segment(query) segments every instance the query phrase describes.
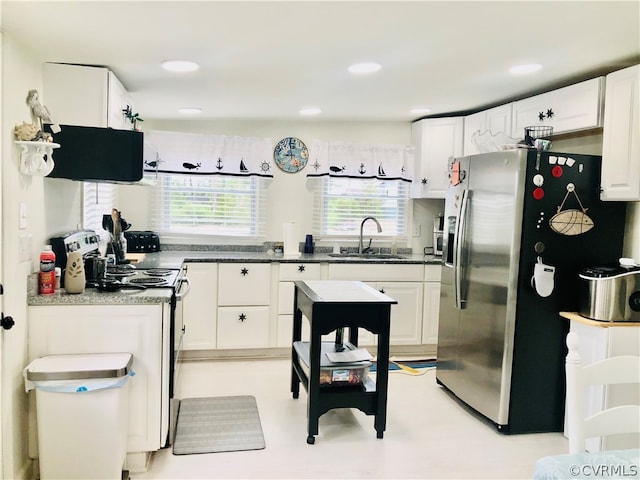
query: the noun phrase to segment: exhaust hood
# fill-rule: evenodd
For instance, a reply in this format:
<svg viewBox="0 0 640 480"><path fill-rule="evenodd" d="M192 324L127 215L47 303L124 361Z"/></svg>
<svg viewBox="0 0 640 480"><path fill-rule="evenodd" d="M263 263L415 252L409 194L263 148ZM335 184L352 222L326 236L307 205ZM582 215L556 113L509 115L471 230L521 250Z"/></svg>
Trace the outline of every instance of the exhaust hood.
<svg viewBox="0 0 640 480"><path fill-rule="evenodd" d="M143 177L143 132L105 128L68 125L60 125L61 129L59 133L52 134L56 143L61 146L54 153L54 167L48 178L62 178L81 181L125 183L138 183ZM45 131L52 133L49 125L45 125Z"/></svg>

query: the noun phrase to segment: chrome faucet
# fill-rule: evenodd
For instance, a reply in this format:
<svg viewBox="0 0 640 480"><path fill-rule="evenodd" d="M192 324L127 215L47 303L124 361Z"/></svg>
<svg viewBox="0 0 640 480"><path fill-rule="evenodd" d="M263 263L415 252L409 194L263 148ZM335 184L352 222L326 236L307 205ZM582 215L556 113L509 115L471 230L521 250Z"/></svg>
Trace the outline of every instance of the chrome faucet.
<svg viewBox="0 0 640 480"><path fill-rule="evenodd" d="M361 223L360 229L359 246L359 254L360 254L364 253L363 242L363 229L364 225L367 220L373 220L376 224L378 233L382 233L382 228L379 222L374 217L370 216L366 217L365 217ZM366 250L370 249L371 242L371 238L369 242L369 248L368 246Z"/></svg>

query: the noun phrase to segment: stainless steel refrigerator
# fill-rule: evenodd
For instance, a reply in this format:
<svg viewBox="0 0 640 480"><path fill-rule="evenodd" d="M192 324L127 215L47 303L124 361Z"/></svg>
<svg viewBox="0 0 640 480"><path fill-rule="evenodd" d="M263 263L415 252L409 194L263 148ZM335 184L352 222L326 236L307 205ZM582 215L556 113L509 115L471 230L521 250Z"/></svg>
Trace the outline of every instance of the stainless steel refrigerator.
<svg viewBox="0 0 640 480"><path fill-rule="evenodd" d="M437 381L470 407L497 425L498 430L507 433L562 431L563 427L565 389L564 362L568 321L559 316L560 311L576 311L578 307L578 272L585 267L617 262L622 250L626 203L599 201L601 157L530 150L512 150L460 158L453 162L445 206L445 227L436 373Z"/></svg>

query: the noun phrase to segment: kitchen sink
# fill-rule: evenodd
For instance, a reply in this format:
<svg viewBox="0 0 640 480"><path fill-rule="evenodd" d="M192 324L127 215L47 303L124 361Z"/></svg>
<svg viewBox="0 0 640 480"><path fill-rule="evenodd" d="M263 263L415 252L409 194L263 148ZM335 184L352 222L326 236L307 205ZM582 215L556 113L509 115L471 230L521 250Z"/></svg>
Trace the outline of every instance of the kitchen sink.
<svg viewBox="0 0 640 480"><path fill-rule="evenodd" d="M377 259L403 259L407 257L403 255L394 254L372 253L357 253L353 252L351 253L331 253L327 254L331 257L350 258Z"/></svg>

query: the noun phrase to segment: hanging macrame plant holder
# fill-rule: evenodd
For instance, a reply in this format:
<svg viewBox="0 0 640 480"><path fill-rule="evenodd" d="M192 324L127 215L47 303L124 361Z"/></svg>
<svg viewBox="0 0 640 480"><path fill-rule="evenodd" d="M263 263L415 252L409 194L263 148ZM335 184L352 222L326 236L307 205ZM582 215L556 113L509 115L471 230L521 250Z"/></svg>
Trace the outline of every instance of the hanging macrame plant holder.
<svg viewBox="0 0 640 480"><path fill-rule="evenodd" d="M549 220L549 224L552 230L561 235L571 236L580 235L589 231L594 227L594 221L586 214L587 210L583 205L578 196L575 190L575 184L569 183L566 188L567 192L555 215ZM581 209L569 209L563 210L564 205L569 195L573 193Z"/></svg>

